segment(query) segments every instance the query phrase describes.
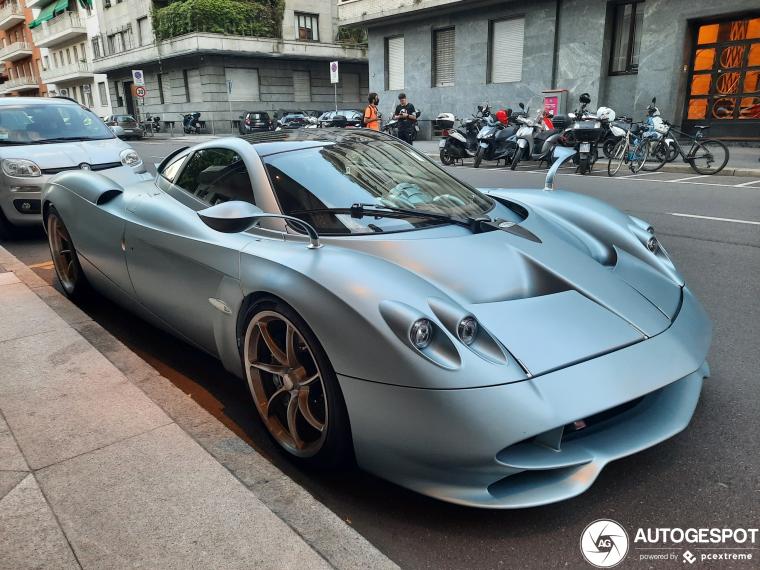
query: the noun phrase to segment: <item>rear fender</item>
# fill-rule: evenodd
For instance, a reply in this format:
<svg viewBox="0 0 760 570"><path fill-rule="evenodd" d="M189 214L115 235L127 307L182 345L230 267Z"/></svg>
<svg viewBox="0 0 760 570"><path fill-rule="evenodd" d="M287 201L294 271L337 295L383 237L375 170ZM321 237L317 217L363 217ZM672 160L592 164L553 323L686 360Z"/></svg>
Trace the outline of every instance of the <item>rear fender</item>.
<svg viewBox="0 0 760 570"><path fill-rule="evenodd" d="M56 192L56 188L64 188L70 192L97 206L103 205L124 193L124 188L113 180L97 173L82 171L67 171L58 174L51 179L43 193L43 201Z"/></svg>

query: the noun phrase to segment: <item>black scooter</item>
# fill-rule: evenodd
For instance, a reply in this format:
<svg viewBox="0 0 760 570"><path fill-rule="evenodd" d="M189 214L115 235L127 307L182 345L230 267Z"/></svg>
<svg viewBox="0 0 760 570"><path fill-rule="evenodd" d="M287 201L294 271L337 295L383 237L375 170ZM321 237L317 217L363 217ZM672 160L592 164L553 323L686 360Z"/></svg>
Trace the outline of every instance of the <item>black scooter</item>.
<svg viewBox="0 0 760 570"><path fill-rule="evenodd" d="M483 106L479 105L477 114L461 122L461 126L453 130L453 115L449 115L449 120L442 119L445 114L440 115L436 122L437 126L448 131L448 135L439 142L441 164L450 165L457 160L461 161L465 158L475 156L479 147L478 134L490 113L489 105Z"/></svg>
<svg viewBox="0 0 760 570"><path fill-rule="evenodd" d="M507 165L512 161L517 147L515 135L518 129L517 122L524 112L513 114L511 109L507 109L507 122L506 126L491 116L486 119L486 123L478 134L479 147L473 162L473 167L478 168L483 160L494 160L498 163L503 159Z"/></svg>
<svg viewBox="0 0 760 570"><path fill-rule="evenodd" d="M200 134L201 125L199 119L202 113L198 112L194 112L192 113L183 114L183 130L185 134Z"/></svg>

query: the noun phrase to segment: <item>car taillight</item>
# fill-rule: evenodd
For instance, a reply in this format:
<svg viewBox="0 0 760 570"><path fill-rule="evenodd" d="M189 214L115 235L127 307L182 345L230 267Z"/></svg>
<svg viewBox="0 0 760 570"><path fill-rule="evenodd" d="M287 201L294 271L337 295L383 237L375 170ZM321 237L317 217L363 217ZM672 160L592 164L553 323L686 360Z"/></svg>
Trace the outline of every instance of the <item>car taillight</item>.
<svg viewBox="0 0 760 570"><path fill-rule="evenodd" d="M449 136L449 130L447 129L443 129L442 132L442 137L446 137Z"/></svg>

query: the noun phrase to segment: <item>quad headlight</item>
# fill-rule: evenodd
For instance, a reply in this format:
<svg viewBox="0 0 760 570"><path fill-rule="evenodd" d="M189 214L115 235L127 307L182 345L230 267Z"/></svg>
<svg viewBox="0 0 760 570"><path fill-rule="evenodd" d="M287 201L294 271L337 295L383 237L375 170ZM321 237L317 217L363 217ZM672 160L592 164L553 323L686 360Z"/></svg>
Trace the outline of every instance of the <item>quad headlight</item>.
<svg viewBox="0 0 760 570"><path fill-rule="evenodd" d="M410 340L417 349L422 350L429 346L433 337L433 324L429 319L421 318L414 322L410 330Z"/></svg>
<svg viewBox="0 0 760 570"><path fill-rule="evenodd" d="M42 175L41 170L37 164L29 160L23 159L2 159L2 169L5 174L12 177L38 177Z"/></svg>
<svg viewBox="0 0 760 570"><path fill-rule="evenodd" d="M470 346L474 342L478 332L478 322L473 316L469 316L462 319L457 326L457 334L459 338L465 345Z"/></svg>
<svg viewBox="0 0 760 570"><path fill-rule="evenodd" d="M137 152L132 149L125 149L120 153L120 157L122 165L132 167L138 166L143 162Z"/></svg>

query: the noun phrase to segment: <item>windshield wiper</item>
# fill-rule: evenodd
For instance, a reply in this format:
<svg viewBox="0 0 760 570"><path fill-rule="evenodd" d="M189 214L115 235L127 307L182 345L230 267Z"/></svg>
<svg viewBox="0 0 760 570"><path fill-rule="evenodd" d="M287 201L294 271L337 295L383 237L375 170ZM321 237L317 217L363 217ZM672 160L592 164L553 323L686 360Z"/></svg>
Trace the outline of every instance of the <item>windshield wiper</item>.
<svg viewBox="0 0 760 570"><path fill-rule="evenodd" d="M424 211L400 208L378 204L369 204L357 203L348 208L325 208L301 210L291 212L292 215L318 213L322 212L340 214L348 214L353 218L359 219L365 216L388 217L396 217L400 216L411 217L418 217L461 226L471 230L475 233L480 232L480 223L484 221L490 221L487 217L462 219L452 217L442 214L438 214Z"/></svg>
<svg viewBox="0 0 760 570"><path fill-rule="evenodd" d="M27 145L34 144L34 143L27 141L4 140L3 140L0 140L0 145Z"/></svg>
<svg viewBox="0 0 760 570"><path fill-rule="evenodd" d="M106 140L110 137L85 137L81 136L79 137L58 137L54 138L42 139L35 141L34 142L38 144L80 141Z"/></svg>

